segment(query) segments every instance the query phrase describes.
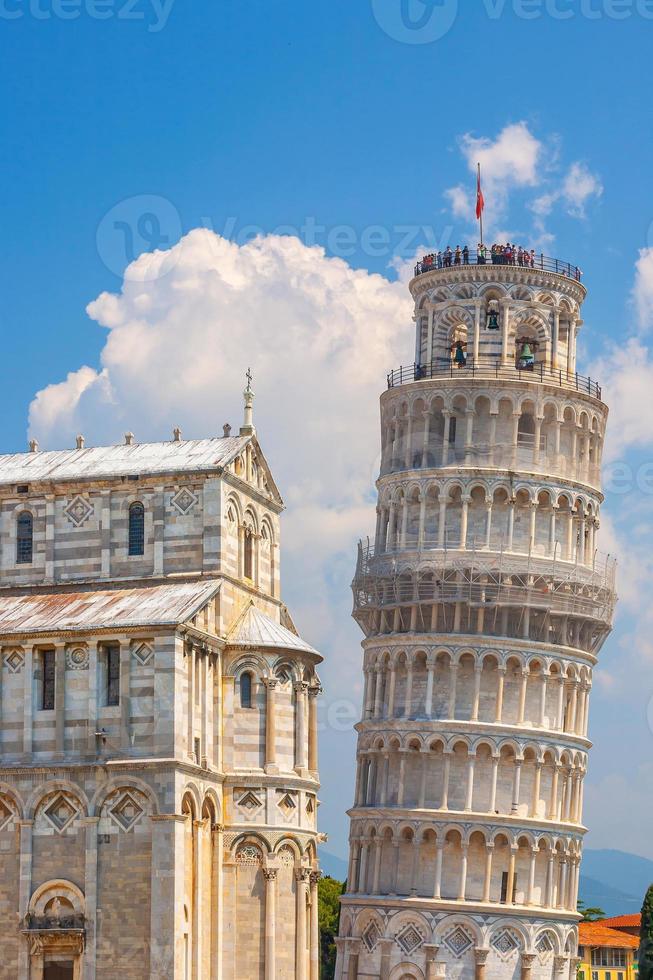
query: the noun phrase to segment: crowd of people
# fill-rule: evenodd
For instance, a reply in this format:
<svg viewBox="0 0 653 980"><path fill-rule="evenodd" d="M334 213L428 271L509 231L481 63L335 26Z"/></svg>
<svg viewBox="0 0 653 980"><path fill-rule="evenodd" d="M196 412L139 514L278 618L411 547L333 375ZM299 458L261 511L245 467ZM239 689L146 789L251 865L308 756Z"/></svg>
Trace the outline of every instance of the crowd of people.
<svg viewBox="0 0 653 980"><path fill-rule="evenodd" d="M568 275L580 281L581 277L580 269L552 260L537 256L534 249L529 250L517 244L494 244L489 247L480 242L475 252L471 252L466 244L462 249L459 245L454 250L449 246L442 251L427 254L417 266L416 275L431 270L470 265L470 261L482 266L486 264L519 266L525 268L545 268L549 271L557 271L564 275ZM552 262L555 268L550 268Z"/></svg>

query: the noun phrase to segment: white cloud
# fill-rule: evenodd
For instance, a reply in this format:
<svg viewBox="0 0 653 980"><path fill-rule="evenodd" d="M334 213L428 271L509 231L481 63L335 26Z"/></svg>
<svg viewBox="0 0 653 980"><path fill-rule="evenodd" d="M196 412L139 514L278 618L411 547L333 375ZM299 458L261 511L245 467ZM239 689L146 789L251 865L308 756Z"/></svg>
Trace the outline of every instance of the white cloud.
<svg viewBox="0 0 653 980"><path fill-rule="evenodd" d="M650 351L639 339L632 337L619 347L611 345L602 355L589 365L589 375L601 380L604 399L610 406L610 414L604 458L606 462L624 458L624 454L629 448L648 446L653 443L653 431L651 424L650 414L647 410L653 385L653 364Z"/></svg>
<svg viewBox="0 0 653 980"><path fill-rule="evenodd" d="M486 206L484 224L488 240L503 241L528 240L533 246L542 247L553 245L554 237L546 228L544 220L560 204L570 216L584 218L586 206L591 199L600 197L604 190L600 180L582 161L573 162L565 174L561 174L559 140L554 134L542 140L536 137L525 121L506 125L495 139L464 134L459 141L461 151L470 173L476 174L477 163L481 164L483 188ZM445 196L453 216L469 223L472 228L475 210L475 191L470 177L470 186L458 185L445 190ZM542 192L524 204L535 216L532 230L516 229L514 223L508 221L512 196L517 192L531 192L536 187Z"/></svg>
<svg viewBox="0 0 653 980"><path fill-rule="evenodd" d="M470 173L476 174L477 164L481 163L482 183L486 207L484 215L484 223L489 231L504 218L511 189L535 186L538 182L538 164L543 152L543 145L530 131L526 122L518 122L504 127L496 138L476 137L469 133L463 135L459 141L461 151ZM460 185L448 189L445 194L455 217L472 221L474 216L476 201L471 179L469 189Z"/></svg>
<svg viewBox="0 0 653 980"><path fill-rule="evenodd" d="M558 202L562 202L568 214L577 218L585 218L585 206L592 197L599 198L603 193L603 186L598 176L592 173L585 163L578 161L572 164L559 186L539 196L531 203L530 208L539 219L548 216Z"/></svg>
<svg viewBox="0 0 653 980"><path fill-rule="evenodd" d="M518 186L534 186L539 182L538 167L543 148L542 144L530 131L526 122L506 125L495 140L485 137L478 138L466 133L461 139L461 148L470 170L475 171L477 163L481 164L482 173L486 181L492 185L508 184Z"/></svg>
<svg viewBox="0 0 653 980"><path fill-rule="evenodd" d="M599 198L603 193L603 186L598 176L590 171L586 164L576 161L571 167L563 181L562 188L562 196L570 214L576 217L585 217L585 205L592 197Z"/></svg>
<svg viewBox="0 0 653 980"><path fill-rule="evenodd" d="M637 317L637 324L641 330L649 330L653 325L653 247L648 247L640 250L638 259L636 263L635 280L633 291L633 296Z"/></svg>
<svg viewBox="0 0 653 980"><path fill-rule="evenodd" d="M88 306L89 315L109 331L97 372L87 366L37 394L30 408L30 431L44 446L71 446L80 430L91 444L119 442L127 428L139 439L168 438L177 423L190 438L222 433L222 422L240 423L245 368L252 366L256 394L255 417L261 442L289 507L284 523L287 591L306 606L308 617L298 612L314 643L326 642L333 634L334 603L347 618L351 599L348 587L355 559L355 539L373 530L372 488L379 469L378 399L390 367L413 360L412 302L405 286L348 266L343 260L326 258L322 248L305 246L297 238L268 236L240 247L207 230L195 230L171 250L141 257L128 269L120 295L104 293ZM342 555L343 577L333 580L331 565Z"/></svg>

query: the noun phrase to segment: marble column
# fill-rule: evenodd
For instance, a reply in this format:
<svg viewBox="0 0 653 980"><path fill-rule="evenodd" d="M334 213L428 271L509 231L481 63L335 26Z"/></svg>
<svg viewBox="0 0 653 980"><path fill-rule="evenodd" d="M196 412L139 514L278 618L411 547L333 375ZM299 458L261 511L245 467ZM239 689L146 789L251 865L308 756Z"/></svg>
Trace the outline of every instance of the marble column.
<svg viewBox="0 0 653 980"><path fill-rule="evenodd" d="M264 972L265 980L275 980L276 944L276 899L277 869L270 869L263 870L265 881L265 963Z"/></svg>
<svg viewBox="0 0 653 980"><path fill-rule="evenodd" d="M320 966L320 942L319 919L319 896L318 887L320 876L320 872L311 872L310 879L310 980L319 980Z"/></svg>
<svg viewBox="0 0 653 980"><path fill-rule="evenodd" d="M268 773L274 773L278 771L276 760L276 715L275 692L278 682L276 678L267 677L264 681L266 688L266 731L265 754L265 771Z"/></svg>
<svg viewBox="0 0 653 980"><path fill-rule="evenodd" d="M296 892L296 980L306 980L307 972L306 966L307 942L307 924L306 920L308 884L311 872L307 869L301 868L296 871L296 879L297 883Z"/></svg>

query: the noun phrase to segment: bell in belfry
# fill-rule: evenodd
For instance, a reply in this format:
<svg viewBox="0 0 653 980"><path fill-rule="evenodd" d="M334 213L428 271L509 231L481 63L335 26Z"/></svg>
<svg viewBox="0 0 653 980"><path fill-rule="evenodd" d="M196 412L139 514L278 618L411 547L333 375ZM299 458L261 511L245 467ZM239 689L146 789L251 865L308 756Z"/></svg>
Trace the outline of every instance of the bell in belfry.
<svg viewBox="0 0 653 980"><path fill-rule="evenodd" d="M455 347L454 356L454 360L458 367L460 368L465 366L467 360L462 341L457 341Z"/></svg>
<svg viewBox="0 0 653 980"><path fill-rule="evenodd" d="M534 358L533 349L529 341L525 340L522 345L519 361L519 367L523 369L532 370L534 365Z"/></svg>
<svg viewBox="0 0 653 980"><path fill-rule="evenodd" d="M487 317L487 330L499 330L499 315L497 309L489 309Z"/></svg>

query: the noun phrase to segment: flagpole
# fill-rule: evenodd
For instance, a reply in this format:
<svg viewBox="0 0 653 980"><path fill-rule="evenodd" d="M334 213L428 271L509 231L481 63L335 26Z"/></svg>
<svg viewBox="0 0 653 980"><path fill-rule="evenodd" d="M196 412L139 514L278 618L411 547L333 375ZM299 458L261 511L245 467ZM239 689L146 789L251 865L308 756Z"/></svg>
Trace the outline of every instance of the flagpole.
<svg viewBox="0 0 653 980"><path fill-rule="evenodd" d="M481 207L479 220L480 224L480 242L483 246L483 220L482 218L483 210ZM481 184L481 174L480 161L477 166L478 166L478 179L477 188L480 188Z"/></svg>

